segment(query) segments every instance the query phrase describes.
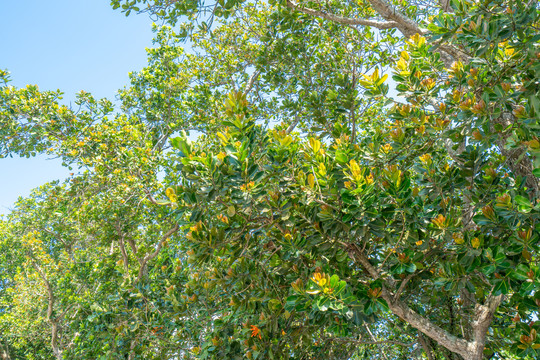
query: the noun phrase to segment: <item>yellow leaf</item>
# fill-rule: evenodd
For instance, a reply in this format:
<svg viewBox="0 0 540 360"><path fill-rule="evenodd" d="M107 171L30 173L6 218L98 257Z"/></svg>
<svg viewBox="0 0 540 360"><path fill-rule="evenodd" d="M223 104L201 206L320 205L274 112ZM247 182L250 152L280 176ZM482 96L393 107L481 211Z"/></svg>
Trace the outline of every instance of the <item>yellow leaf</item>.
<svg viewBox="0 0 540 360"><path fill-rule="evenodd" d="M402 70L402 71L407 69L407 64L405 60L406 59L401 58L400 59L397 63L397 69Z"/></svg>
<svg viewBox="0 0 540 360"><path fill-rule="evenodd" d="M374 181L374 179L373 174L368 175L365 179L367 184L367 185L371 185Z"/></svg>
<svg viewBox="0 0 540 360"><path fill-rule="evenodd" d="M174 188L173 190L170 186L169 188L166 189L165 193L167 197L170 197L175 194Z"/></svg>
<svg viewBox="0 0 540 360"><path fill-rule="evenodd" d="M480 239L476 237L472 239L471 242L472 247L476 249L477 248L480 246Z"/></svg>
<svg viewBox="0 0 540 360"><path fill-rule="evenodd" d="M401 53L401 57L406 61L408 61L410 58L409 54L405 51L402 51Z"/></svg>
<svg viewBox="0 0 540 360"><path fill-rule="evenodd" d="M310 145L312 149L315 154L319 152L321 145L320 141L314 138L310 138L309 141Z"/></svg>
<svg viewBox="0 0 540 360"><path fill-rule="evenodd" d="M308 183L308 185L312 188L314 188L315 183L313 174L309 174L307 177Z"/></svg>
<svg viewBox="0 0 540 360"><path fill-rule="evenodd" d="M426 42L426 38L417 33L412 36L411 37L412 43L419 47L425 44Z"/></svg>
<svg viewBox="0 0 540 360"><path fill-rule="evenodd" d="M376 85L378 86L382 85L387 78L388 78L388 74L384 74L381 79L377 81Z"/></svg>
<svg viewBox="0 0 540 360"><path fill-rule="evenodd" d="M532 139L534 140L527 141L525 142L531 149L536 150L540 149L540 142L536 139Z"/></svg>
<svg viewBox="0 0 540 360"><path fill-rule="evenodd" d="M349 168L351 172L353 179L357 181L361 179L362 179L362 171L360 167L357 162L353 159L349 161Z"/></svg>
<svg viewBox="0 0 540 360"><path fill-rule="evenodd" d="M432 219L432 223L437 227L439 228L443 228L445 226L446 218L441 214L439 214L436 218Z"/></svg>
<svg viewBox="0 0 540 360"><path fill-rule="evenodd" d="M430 154L428 153L425 154L420 156L419 158L422 163L429 166L432 162L432 158Z"/></svg>
<svg viewBox="0 0 540 360"><path fill-rule="evenodd" d="M324 164L325 163L320 163L318 169L321 176L325 176L327 172L326 168Z"/></svg>
<svg viewBox="0 0 540 360"><path fill-rule="evenodd" d="M505 55L507 56L511 56L513 55L515 50L512 48L506 48L505 51Z"/></svg>
<svg viewBox="0 0 540 360"><path fill-rule="evenodd" d="M373 84L369 81L361 80L359 80L360 85L365 86L363 87L368 87L372 85ZM366 78L370 79L369 78L369 77L366 76Z"/></svg>
<svg viewBox="0 0 540 360"><path fill-rule="evenodd" d="M371 76L371 80L373 81L378 79L379 77L379 73L378 68L375 68L375 69L372 75Z"/></svg>

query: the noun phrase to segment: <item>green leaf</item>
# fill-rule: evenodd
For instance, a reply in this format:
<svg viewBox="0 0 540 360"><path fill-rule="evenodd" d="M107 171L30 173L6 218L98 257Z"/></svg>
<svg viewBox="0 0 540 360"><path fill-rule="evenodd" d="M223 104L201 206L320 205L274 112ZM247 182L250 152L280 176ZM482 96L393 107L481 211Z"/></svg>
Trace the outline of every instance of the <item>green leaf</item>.
<svg viewBox="0 0 540 360"><path fill-rule="evenodd" d="M502 280L498 280L495 284L493 291L494 295L506 294L509 292L510 288L510 286L508 280L504 279Z"/></svg>
<svg viewBox="0 0 540 360"><path fill-rule="evenodd" d="M338 296L342 293L346 286L346 282L344 281L339 281L339 282L334 288L333 295Z"/></svg>
<svg viewBox="0 0 540 360"><path fill-rule="evenodd" d="M527 280L528 278L527 272L531 270L528 267L523 264L519 264L516 268L516 269L510 272L509 275L512 278L516 280L523 281Z"/></svg>
<svg viewBox="0 0 540 360"><path fill-rule="evenodd" d="M329 307L329 303L330 299L328 296L320 296L315 303L315 307L319 310L325 312L323 311L327 311Z"/></svg>
<svg viewBox="0 0 540 360"><path fill-rule="evenodd" d="M277 299L272 299L268 302L268 306L271 311L275 312L281 309L282 306L280 301Z"/></svg>
<svg viewBox="0 0 540 360"><path fill-rule="evenodd" d="M329 286L331 288L335 288L339 282L339 277L335 274L330 277Z"/></svg>
<svg viewBox="0 0 540 360"><path fill-rule="evenodd" d="M341 164L343 164L347 163L349 159L348 158L347 154L343 151L341 150L337 150L336 153L336 161Z"/></svg>
<svg viewBox="0 0 540 360"><path fill-rule="evenodd" d="M520 195L516 195L514 199L515 199L516 203L517 204L520 211L525 212L530 212L530 211L532 208L532 206L529 200L529 199L526 198Z"/></svg>
<svg viewBox="0 0 540 360"><path fill-rule="evenodd" d="M191 142L187 137L187 135L184 131L183 136L179 137L172 138L170 141L171 145L175 148L181 151L181 155L183 156L187 156L191 154L192 150L192 146Z"/></svg>
<svg viewBox="0 0 540 360"><path fill-rule="evenodd" d="M529 98L529 103L534 110L535 113L537 118L540 118L540 100L537 96L531 95Z"/></svg>
<svg viewBox="0 0 540 360"><path fill-rule="evenodd" d="M526 198L522 196L518 195L516 195L515 198L515 200L517 204L522 206L531 207L531 203L530 203L529 199Z"/></svg>

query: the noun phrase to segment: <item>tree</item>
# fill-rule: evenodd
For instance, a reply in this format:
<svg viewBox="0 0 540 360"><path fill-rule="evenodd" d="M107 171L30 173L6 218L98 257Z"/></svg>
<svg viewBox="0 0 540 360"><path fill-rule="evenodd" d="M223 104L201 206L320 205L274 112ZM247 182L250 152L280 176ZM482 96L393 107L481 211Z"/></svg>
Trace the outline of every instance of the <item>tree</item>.
<svg viewBox="0 0 540 360"><path fill-rule="evenodd" d="M46 358L210 358L309 359L324 356L338 359L383 357L436 359L529 358L537 357L538 265L539 120L538 2L492 1L389 2L382 0L351 2L218 2L214 4L174 1L111 1L126 12L145 10L179 28L156 27L156 48L149 50L149 66L131 77L131 86L121 92L121 112L114 113L111 103L80 94L81 113L56 104L58 94L8 87L2 87L0 111L3 154L49 151L86 171L63 185L48 185L20 204L2 226L3 244L13 244L5 256L2 328L18 329L7 348L27 353L37 346ZM180 42L189 39L193 51L183 52ZM194 142L181 130L201 133ZM30 305L22 301L29 296L39 300ZM400 96L388 96L391 85Z"/></svg>

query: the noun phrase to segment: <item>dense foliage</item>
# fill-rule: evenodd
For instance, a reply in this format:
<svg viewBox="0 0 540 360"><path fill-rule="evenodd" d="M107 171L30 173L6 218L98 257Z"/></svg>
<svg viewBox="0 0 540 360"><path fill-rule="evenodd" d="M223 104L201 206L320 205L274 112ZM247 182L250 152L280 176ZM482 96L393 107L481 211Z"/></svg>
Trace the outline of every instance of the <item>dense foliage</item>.
<svg viewBox="0 0 540 360"><path fill-rule="evenodd" d="M75 172L67 181L45 184L20 201L0 225L0 350L7 359L483 359L536 359L540 354L538 315L540 202L540 87L540 14L537 1L410 1L386 0L276 2L224 1L112 0L112 6L126 12L147 12L165 25L155 25L155 46L148 50L148 67L130 75L130 85L119 92L119 105L80 92L75 109L61 105L59 92L42 92L34 86L18 89L9 85L9 73L0 72L0 155L32 156L41 152L59 158Z"/></svg>

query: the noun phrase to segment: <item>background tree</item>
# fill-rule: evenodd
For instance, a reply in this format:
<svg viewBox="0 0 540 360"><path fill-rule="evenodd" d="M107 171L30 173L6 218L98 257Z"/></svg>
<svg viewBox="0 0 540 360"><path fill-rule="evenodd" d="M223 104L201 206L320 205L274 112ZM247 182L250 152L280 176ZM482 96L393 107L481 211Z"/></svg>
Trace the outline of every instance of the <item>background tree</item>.
<svg viewBox="0 0 540 360"><path fill-rule="evenodd" d="M116 112L111 103L81 92L76 110L57 104L58 93L9 87L7 73L2 74L0 113L3 154L49 152L82 171L64 184L48 184L20 203L1 228L4 248L1 327L6 351L30 358L282 358L372 358L375 354L390 358L466 359L536 357L538 304L538 149L538 4L512 1L392 2L373 0L362 2L227 2L139 1L111 1L127 13L144 10L176 27L156 27L156 47L149 50L149 67L131 75L131 85L120 93L121 107ZM175 137L181 130L196 130L201 136L195 145L185 135ZM390 71L400 97L388 97ZM192 51L180 49L187 39Z"/></svg>

